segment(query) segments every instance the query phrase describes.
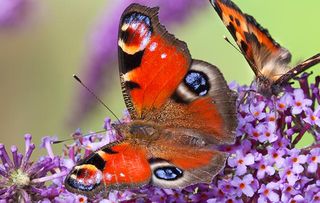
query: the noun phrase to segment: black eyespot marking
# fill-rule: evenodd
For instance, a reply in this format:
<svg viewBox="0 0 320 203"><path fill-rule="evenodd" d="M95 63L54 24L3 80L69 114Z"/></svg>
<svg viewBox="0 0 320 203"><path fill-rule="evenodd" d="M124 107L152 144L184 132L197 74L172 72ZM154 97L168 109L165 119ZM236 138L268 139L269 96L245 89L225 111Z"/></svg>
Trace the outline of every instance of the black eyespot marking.
<svg viewBox="0 0 320 203"><path fill-rule="evenodd" d="M202 72L192 70L188 72L184 79L184 82L186 86L187 86L189 90L195 93L199 96L205 96L208 92L210 88L209 80L207 76L207 75Z"/></svg>
<svg viewBox="0 0 320 203"><path fill-rule="evenodd" d="M245 36L245 39L246 37L247 41L251 41L255 42L255 45L258 46L259 49L261 46L261 44L258 39L256 35L252 33L244 32Z"/></svg>
<svg viewBox="0 0 320 203"><path fill-rule="evenodd" d="M234 19L232 15L229 15L229 17L232 23L234 20Z"/></svg>
<svg viewBox="0 0 320 203"><path fill-rule="evenodd" d="M85 191L90 191L94 190L98 185L99 187L99 183L97 184L92 184L86 185L74 179L69 177L68 179L67 177L65 184L69 186L78 190Z"/></svg>
<svg viewBox="0 0 320 203"><path fill-rule="evenodd" d="M177 103L183 104L187 104L190 102L186 100L180 95L176 92L171 96L171 100L172 99Z"/></svg>
<svg viewBox="0 0 320 203"><path fill-rule="evenodd" d="M235 20L238 27L240 26L240 23L239 19L236 18Z"/></svg>
<svg viewBox="0 0 320 203"><path fill-rule="evenodd" d="M241 39L241 44L240 45L242 50L246 53L248 49L248 45L243 41Z"/></svg>
<svg viewBox="0 0 320 203"><path fill-rule="evenodd" d="M86 160L83 164L89 164L93 165L98 169L102 171L104 169L106 162L99 154L95 153L93 155Z"/></svg>
<svg viewBox="0 0 320 203"><path fill-rule="evenodd" d="M103 149L102 150L102 151L108 154L116 154L119 152L115 151L114 151L110 148L105 148Z"/></svg>
<svg viewBox="0 0 320 203"><path fill-rule="evenodd" d="M232 35L232 36L236 37L236 30L234 26L232 26L234 25L230 23L227 27L227 28L230 32Z"/></svg>
<svg viewBox="0 0 320 203"><path fill-rule="evenodd" d="M119 58L121 59L120 63L123 63L123 67L125 68L125 71L121 72L124 74L131 71L132 70L140 66L141 64L142 58L144 54L144 50L138 52L132 55L128 54L125 52L119 47Z"/></svg>
<svg viewBox="0 0 320 203"><path fill-rule="evenodd" d="M183 175L183 171L180 169L175 167L169 166L165 166L167 167L161 167L154 170L154 173L156 177L160 179L172 181L173 180L177 180L177 179L182 177Z"/></svg>
<svg viewBox="0 0 320 203"><path fill-rule="evenodd" d="M153 158L155 157L151 158L148 160L150 164L161 162L165 162L163 161L167 162L167 160L160 158Z"/></svg>
<svg viewBox="0 0 320 203"><path fill-rule="evenodd" d="M126 88L130 90L136 89L136 88L140 89L141 87L138 83L131 81L126 81L125 84Z"/></svg>

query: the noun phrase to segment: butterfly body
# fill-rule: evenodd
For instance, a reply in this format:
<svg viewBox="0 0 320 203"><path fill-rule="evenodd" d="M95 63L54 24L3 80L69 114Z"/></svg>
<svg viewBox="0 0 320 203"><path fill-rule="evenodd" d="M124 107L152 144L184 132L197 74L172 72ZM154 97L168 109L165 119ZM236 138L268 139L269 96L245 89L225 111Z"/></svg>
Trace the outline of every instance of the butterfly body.
<svg viewBox="0 0 320 203"><path fill-rule="evenodd" d="M215 149L217 145L232 144L235 139L235 130L237 125L236 112L236 93L230 90L223 76L217 67L203 61L192 59L186 44L172 36L160 23L158 17L158 8L150 8L135 4L131 4L124 12L120 20L118 45L120 77L124 99L131 118L130 122L113 124L114 129L121 135L123 139L105 146L88 157L76 164L67 177L65 183L68 190L74 192L92 196L101 191L108 191L114 189L133 188L148 184L165 188L181 188L200 182L209 183L212 179L223 168L228 155Z"/></svg>
<svg viewBox="0 0 320 203"><path fill-rule="evenodd" d="M230 0L209 0L236 42L245 58L251 67L256 77L254 82L257 88L257 92L267 97L271 97L273 95L278 95L289 81L300 73L317 64L320 63L320 53L317 54L294 67L289 66L291 59L291 54L288 50L284 48L272 38L267 29L263 28L252 16L242 12L238 6Z"/></svg>

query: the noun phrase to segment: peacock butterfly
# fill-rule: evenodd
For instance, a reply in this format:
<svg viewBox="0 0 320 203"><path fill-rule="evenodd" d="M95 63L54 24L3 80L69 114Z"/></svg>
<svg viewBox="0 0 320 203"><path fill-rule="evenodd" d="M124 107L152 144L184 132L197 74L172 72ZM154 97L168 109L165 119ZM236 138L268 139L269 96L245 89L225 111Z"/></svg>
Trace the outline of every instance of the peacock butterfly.
<svg viewBox="0 0 320 203"><path fill-rule="evenodd" d="M167 32L158 19L158 8L150 8L136 4L132 4L124 12L120 20L118 44L120 75L124 99L132 121L128 123L117 123L112 126L123 136L122 140L107 145L76 164L65 180L65 186L69 191L90 196L94 195L101 191L107 191L114 189L132 188L147 184L165 188L181 188L193 184L203 182L208 183L225 165L227 154L212 147L223 144L231 144L235 141L236 115L236 94L230 90L223 76L217 67L203 61L192 59L186 44Z"/></svg>
<svg viewBox="0 0 320 203"><path fill-rule="evenodd" d="M286 84L297 75L320 62L320 52L294 67L290 67L289 64L291 60L291 53L286 49L281 46L270 36L269 32L265 29L251 16L242 12L237 5L230 0L209 0L236 42L245 58L251 67L256 76L255 81L258 92L267 97L271 97L273 95L278 95Z"/></svg>

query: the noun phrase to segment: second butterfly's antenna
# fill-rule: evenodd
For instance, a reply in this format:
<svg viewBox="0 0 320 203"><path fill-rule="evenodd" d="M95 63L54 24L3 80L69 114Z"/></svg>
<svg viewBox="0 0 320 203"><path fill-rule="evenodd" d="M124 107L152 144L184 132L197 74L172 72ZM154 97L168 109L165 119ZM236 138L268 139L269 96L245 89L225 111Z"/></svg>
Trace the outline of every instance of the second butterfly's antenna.
<svg viewBox="0 0 320 203"><path fill-rule="evenodd" d="M77 75L73 74L74 79L76 79L76 81L80 83L83 87L87 89L87 90L91 95L95 97L95 99L107 109L118 121L120 123L121 123L120 119L116 116L114 112L101 100L92 90L83 83Z"/></svg>
<svg viewBox="0 0 320 203"><path fill-rule="evenodd" d="M224 40L230 45L237 50L240 54L245 56L245 54L241 52L241 50L232 43L231 42L228 38L229 37L223 36ZM251 67L255 67L257 71L261 72L260 71L259 68L256 67L256 65L246 58L247 61Z"/></svg>
<svg viewBox="0 0 320 203"><path fill-rule="evenodd" d="M242 55L243 55L241 51L232 43L231 42L228 38L227 36L223 36L224 40L230 45L234 48Z"/></svg>

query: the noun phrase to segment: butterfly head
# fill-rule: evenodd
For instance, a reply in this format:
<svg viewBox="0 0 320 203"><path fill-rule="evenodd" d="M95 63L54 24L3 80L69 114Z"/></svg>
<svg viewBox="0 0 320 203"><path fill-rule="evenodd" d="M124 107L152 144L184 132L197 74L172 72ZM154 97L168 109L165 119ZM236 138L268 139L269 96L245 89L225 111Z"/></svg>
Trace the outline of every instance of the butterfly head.
<svg viewBox="0 0 320 203"><path fill-rule="evenodd" d="M257 92L258 92L262 95L268 98L269 98L273 95L277 95L281 92L282 88L281 85L275 83L268 78L264 76L258 76L255 81L255 84L257 88Z"/></svg>

